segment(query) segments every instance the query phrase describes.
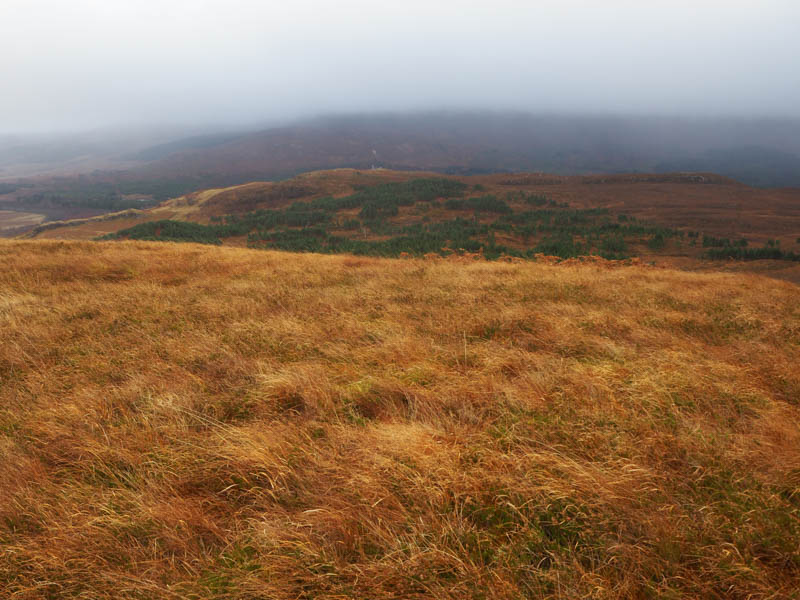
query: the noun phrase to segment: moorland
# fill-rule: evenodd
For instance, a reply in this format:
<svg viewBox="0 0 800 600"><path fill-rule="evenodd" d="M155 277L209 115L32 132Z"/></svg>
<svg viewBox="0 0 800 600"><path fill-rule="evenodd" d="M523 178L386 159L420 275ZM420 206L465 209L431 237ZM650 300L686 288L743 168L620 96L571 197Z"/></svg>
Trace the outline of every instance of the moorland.
<svg viewBox="0 0 800 600"><path fill-rule="evenodd" d="M697 273L597 259L594 263L494 262L461 256L396 259L283 252L190 243L32 240L0 242L0 587L8 598L643 598L647 597L792 598L800 580L800 378L800 287L748 273Z"/></svg>
<svg viewBox="0 0 800 600"><path fill-rule="evenodd" d="M791 129L774 126L769 139L783 141L779 153L704 150L690 124L649 124L690 148L694 159L649 143L642 129L618 127L627 145L608 144L608 123L558 124L535 139L514 119L462 133L458 119L432 136L423 117L414 123L376 120L345 136L343 120L250 135L201 137L169 142L114 159L135 164L131 169L0 180L0 244L0 596L11 598L339 599L348 598L624 598L796 599L800 574L800 191L796 186ZM505 147L468 142L491 130L507 133ZM635 146L638 173L617 174ZM550 142L571 139L594 140L569 152ZM554 166L550 173L529 172L533 163Z"/></svg>

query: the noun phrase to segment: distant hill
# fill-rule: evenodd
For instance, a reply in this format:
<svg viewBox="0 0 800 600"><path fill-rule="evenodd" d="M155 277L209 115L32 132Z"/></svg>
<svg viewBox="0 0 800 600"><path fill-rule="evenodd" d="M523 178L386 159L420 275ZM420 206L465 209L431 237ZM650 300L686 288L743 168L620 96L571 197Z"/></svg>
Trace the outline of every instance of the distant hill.
<svg viewBox="0 0 800 600"><path fill-rule="evenodd" d="M87 142L76 143L75 152L89 152L88 156L65 158L72 171L22 180L7 177L0 189L0 209L41 214L48 220L75 218L149 205L204 189L228 187L254 181L279 181L310 171L343 168L362 170L381 168L403 171L424 171L465 176L498 173L543 172L562 175L693 172L718 173L755 187L800 187L800 121L541 116L505 113L440 113L344 116L321 118L254 132L203 133L142 146L140 137L126 149L120 140L86 149ZM14 160L42 160L37 172L47 172L47 159L62 156L47 146L22 146L0 143L0 169L12 173ZM103 167L81 171L88 165L109 164L126 168ZM61 138L58 147L62 150L69 145Z"/></svg>
<svg viewBox="0 0 800 600"><path fill-rule="evenodd" d="M655 169L659 171L707 171L729 176L755 186L770 187L800 187L800 155L760 146L745 146L730 148L716 148L694 157L660 163Z"/></svg>
<svg viewBox="0 0 800 600"><path fill-rule="evenodd" d="M602 117L565 117L483 113L429 113L416 115L350 116L324 118L239 136L193 138L140 152L139 157L155 157L150 163L131 172L139 177L162 178L205 178L209 185L231 184L247 180L281 178L309 170L344 167L425 170L464 174L523 171L543 171L562 174L685 171L718 172L754 186L800 186L800 122Z"/></svg>

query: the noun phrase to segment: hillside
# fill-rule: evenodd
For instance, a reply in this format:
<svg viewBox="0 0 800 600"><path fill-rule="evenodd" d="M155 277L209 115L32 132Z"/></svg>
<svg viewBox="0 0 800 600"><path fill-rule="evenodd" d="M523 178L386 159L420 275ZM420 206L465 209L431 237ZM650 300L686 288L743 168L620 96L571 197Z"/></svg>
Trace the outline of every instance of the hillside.
<svg viewBox="0 0 800 600"><path fill-rule="evenodd" d="M566 175L675 172L714 172L754 186L800 188L800 124L797 120L587 116L493 112L443 112L367 114L331 116L262 128L180 133L179 129L84 135L22 138L0 138L0 209L44 214L50 220L83 217L137 206L143 199L158 202L203 189L227 187L253 181L285 179L307 171L341 168L369 169L373 167L467 175L503 172L544 172Z"/></svg>
<svg viewBox="0 0 800 600"><path fill-rule="evenodd" d="M339 252L378 256L421 255L426 253L481 252L490 259L504 255L528 259L539 253L567 258L593 254L612 259L636 257L667 264L706 269L705 259L714 257L714 268L732 267L719 260L748 259L746 267L800 282L800 190L759 190L713 174L610 175L573 177L539 174L452 176L406 171L342 169L307 173L282 182L259 182L193 193L145 210L132 210L66 223L46 223L32 230L32 237L90 239L100 236L156 240L191 241L296 251Z"/></svg>
<svg viewBox="0 0 800 600"><path fill-rule="evenodd" d="M399 259L283 253L226 247L138 242L0 241L0 596L7 598L596 598L792 598L800 585L800 287L748 274L698 274L641 266L485 262L450 259Z"/></svg>
<svg viewBox="0 0 800 600"><path fill-rule="evenodd" d="M753 185L800 187L800 122L775 119L756 120L535 115L531 114L475 111L348 115L320 118L233 137L191 138L183 145L160 146L136 155L151 162L131 171L131 175L153 178L204 177L215 186L238 177L238 181L267 177L285 177L309 170L348 167L367 169L371 166L468 174L497 172L542 171L564 174L580 174L711 170Z"/></svg>

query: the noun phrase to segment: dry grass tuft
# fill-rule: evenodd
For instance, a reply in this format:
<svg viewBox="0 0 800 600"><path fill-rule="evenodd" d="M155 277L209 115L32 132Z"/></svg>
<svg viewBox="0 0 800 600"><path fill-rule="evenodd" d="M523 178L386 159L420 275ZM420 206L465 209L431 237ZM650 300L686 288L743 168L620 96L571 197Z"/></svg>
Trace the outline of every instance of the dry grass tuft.
<svg viewBox="0 0 800 600"><path fill-rule="evenodd" d="M633 266L397 260L292 254L148 243L2 242L0 250L0 596L6 598L680 598L791 598L800 584L800 288L751 275L699 274Z"/></svg>

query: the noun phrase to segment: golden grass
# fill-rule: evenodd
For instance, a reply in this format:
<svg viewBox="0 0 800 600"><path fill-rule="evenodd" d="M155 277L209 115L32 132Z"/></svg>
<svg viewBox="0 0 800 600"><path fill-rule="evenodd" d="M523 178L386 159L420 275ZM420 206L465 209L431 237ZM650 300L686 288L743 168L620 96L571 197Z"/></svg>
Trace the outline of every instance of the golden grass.
<svg viewBox="0 0 800 600"><path fill-rule="evenodd" d="M790 598L800 586L800 287L751 275L699 274L648 268L373 259L167 244L162 243L0 242L0 596L4 598L701 598Z"/></svg>

